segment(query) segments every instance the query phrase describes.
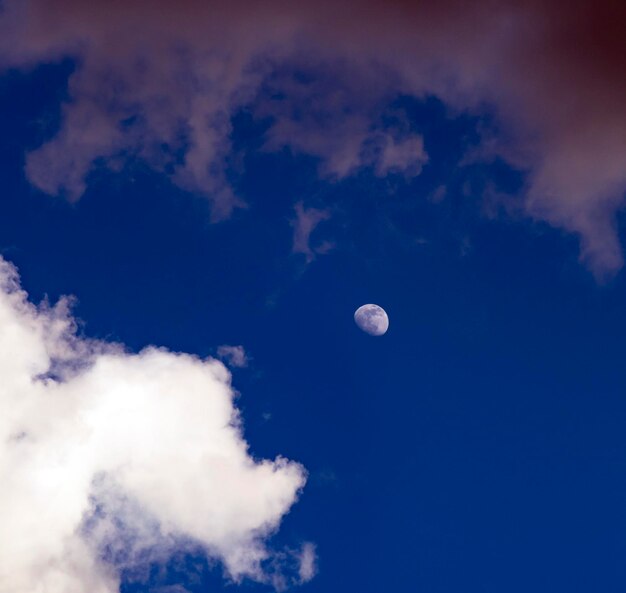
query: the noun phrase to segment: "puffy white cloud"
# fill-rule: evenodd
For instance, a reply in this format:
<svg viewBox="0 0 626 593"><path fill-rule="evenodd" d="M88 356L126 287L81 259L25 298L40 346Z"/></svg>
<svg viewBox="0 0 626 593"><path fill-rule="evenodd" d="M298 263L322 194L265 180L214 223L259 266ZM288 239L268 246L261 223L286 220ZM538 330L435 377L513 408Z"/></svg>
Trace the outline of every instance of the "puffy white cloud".
<svg viewBox="0 0 626 593"><path fill-rule="evenodd" d="M210 557L222 560L227 576L236 582L247 577L268 583L276 579L261 566L275 561L265 542L295 501L306 480L303 466L280 457L274 460L256 460L249 454L233 399L229 373L220 362L150 347L136 354L125 352L121 347L77 338L66 300L53 307L35 307L20 288L15 268L0 258L0 593L111 593L118 590L121 569L132 569L141 557L161 558L182 546L200 546ZM298 582L310 561L306 551L291 580Z"/></svg>

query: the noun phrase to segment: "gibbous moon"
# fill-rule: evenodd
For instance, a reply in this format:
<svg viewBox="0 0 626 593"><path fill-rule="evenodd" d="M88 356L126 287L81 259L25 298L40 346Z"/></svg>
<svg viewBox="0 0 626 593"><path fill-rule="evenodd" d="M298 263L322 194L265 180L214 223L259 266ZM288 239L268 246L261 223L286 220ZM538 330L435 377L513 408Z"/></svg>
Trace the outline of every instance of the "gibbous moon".
<svg viewBox="0 0 626 593"><path fill-rule="evenodd" d="M387 332L389 325L389 320L387 314L384 309L377 305L373 304L365 304L357 309L354 315L355 322L360 329L373 336L381 336Z"/></svg>

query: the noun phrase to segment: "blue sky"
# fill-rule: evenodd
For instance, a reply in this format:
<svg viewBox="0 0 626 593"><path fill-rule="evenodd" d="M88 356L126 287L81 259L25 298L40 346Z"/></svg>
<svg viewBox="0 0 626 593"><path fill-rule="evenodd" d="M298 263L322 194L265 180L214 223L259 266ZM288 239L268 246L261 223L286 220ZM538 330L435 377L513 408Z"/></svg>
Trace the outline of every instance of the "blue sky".
<svg viewBox="0 0 626 593"><path fill-rule="evenodd" d="M290 458L306 468L308 481L276 531L262 540L271 552L263 569L270 574L278 564L302 591L414 591L426 593L560 591L618 593L626 583L626 370L622 358L626 321L626 286L610 244L597 256L596 230L582 222L588 202L577 202L571 209L529 208L538 176L535 161L514 158L512 149L473 159L491 139L510 142L496 105L460 109L433 92L419 96L391 87L371 106L346 90L338 117L325 102L339 82L310 64L280 68L230 114L229 145L209 186L197 189L171 172L190 150L189 140L161 147L173 157L163 166L139 149L127 146L90 162L84 192L76 200L42 191L41 174L25 168L31 154L64 134L67 118L61 105L81 102L71 91L81 62L68 58L4 72L0 81L0 254L18 268L22 286L34 304L71 294L80 337L124 344L130 356L151 345L204 358L216 356L219 345L243 345L249 365L232 369L235 399L252 460ZM233 585L221 558L197 542L190 548L168 547L166 556L145 555L128 565L100 550L97 560L117 567L121 592L272 591L272 583L249 577ZM356 167L338 174L336 148L310 139L317 124L327 136L359 134L340 126L367 112L367 134ZM370 301L386 308L391 328L382 338L369 337L353 324L354 309ZM416 137L424 148L407 167L382 167L385 148ZM298 586L294 553L307 541L315 545L317 573ZM305 240L308 253L294 253L298 203L305 213L324 212ZM215 193L227 186L242 206L217 222ZM288 145L275 126L291 116L303 135ZM623 237L620 209L613 212L615 237ZM0 593L18 593L1 575ZM591 259L585 257L585 240L594 245Z"/></svg>

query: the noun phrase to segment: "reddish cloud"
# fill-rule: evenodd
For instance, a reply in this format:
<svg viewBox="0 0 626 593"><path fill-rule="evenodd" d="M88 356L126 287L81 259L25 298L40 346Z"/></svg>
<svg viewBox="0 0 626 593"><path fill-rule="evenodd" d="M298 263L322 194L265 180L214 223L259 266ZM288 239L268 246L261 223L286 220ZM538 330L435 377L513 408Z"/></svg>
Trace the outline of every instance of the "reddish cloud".
<svg viewBox="0 0 626 593"><path fill-rule="evenodd" d="M489 151L528 171L525 204L527 214L579 235L582 259L600 276L619 270L624 260L615 227L615 214L623 207L626 176L626 38L623 34L626 4L615 1L530 2L500 1L393 2L319 1L314 3L258 2L147 1L7 0L0 21L0 42L6 65L25 66L70 55L77 59L77 69L70 82L70 101L64 108L64 123L58 135L28 156L27 173L33 183L48 193L64 193L75 200L84 190L86 176L96 159L114 164L130 154L171 175L177 185L211 198L216 218L227 216L238 203L224 177L223 164L229 153L230 115L257 96L259 85L277 66L288 61L310 63L341 72L341 93L310 89L318 113L328 116L326 122L306 117L309 103L289 103L268 135L268 148L287 145L321 158L321 171L340 178L366 165L382 175L398 170L384 165L391 152L378 153L378 160L364 157L376 133L376 107L398 92L437 95L454 110L480 111L489 105L496 112L501 132ZM392 153L396 163L409 169L424 160L408 156L419 148L417 139Z"/></svg>

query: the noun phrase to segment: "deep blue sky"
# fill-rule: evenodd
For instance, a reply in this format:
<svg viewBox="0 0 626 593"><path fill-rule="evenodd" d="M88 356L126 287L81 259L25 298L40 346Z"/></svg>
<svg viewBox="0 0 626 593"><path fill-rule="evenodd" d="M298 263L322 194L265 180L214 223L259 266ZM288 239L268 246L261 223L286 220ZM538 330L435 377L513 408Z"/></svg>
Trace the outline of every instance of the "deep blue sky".
<svg viewBox="0 0 626 593"><path fill-rule="evenodd" d="M423 133L430 162L415 180L376 178L370 170L338 183L319 178L314 158L256 152L265 127L244 111L236 116L233 140L246 166L232 173L234 185L249 207L223 223L211 224L208 202L175 188L166 178L133 161L120 173L96 170L85 196L75 204L39 193L23 178L24 153L55 132L70 64L5 75L0 81L0 249L19 268L24 286L34 301L72 293L85 335L122 342L135 351L151 343L207 357L221 344L242 344L252 358L251 367L233 372L247 438L255 455L273 457L280 454L305 464L310 482L273 542L277 547L311 539L318 546L320 574L303 589L312 593L403 591L431 593L623 592L626 582L626 372L622 346L626 328L626 287L623 274L601 286L579 262L576 238L510 213L487 217L480 197L487 184L513 194L524 184L524 174L497 164L458 168L459 157L476 139L476 119L449 115L437 101L398 98L390 108L404 110L416 132ZM291 252L293 205L300 200L312 206L331 206L334 214L317 235L335 241L336 249L308 264ZM178 582L195 591L234 590L221 582L219 567L201 568L199 581L194 584L188 557L152 574L150 584L125 583L123 591L142 591ZM392 321L387 336L372 339L353 324L353 310L369 301L385 307ZM435 205L426 198L441 184L449 186L445 201ZM243 589L265 589L249 583Z"/></svg>

